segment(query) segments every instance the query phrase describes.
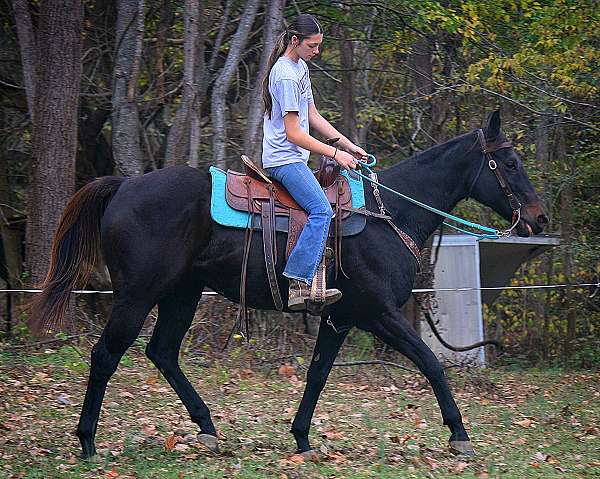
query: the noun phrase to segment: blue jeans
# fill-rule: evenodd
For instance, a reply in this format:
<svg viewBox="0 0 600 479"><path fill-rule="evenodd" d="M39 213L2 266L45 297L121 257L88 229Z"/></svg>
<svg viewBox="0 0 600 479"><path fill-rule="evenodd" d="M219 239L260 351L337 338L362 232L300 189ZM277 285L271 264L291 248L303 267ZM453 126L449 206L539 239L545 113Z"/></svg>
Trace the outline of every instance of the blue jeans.
<svg viewBox="0 0 600 479"><path fill-rule="evenodd" d="M296 244L290 255L283 274L286 277L296 279L311 284L324 250L330 223L333 216L333 211L326 196L311 170L305 163L298 162L280 166L265 168L270 176L281 183L296 201L308 214L308 220L302 231Z"/></svg>

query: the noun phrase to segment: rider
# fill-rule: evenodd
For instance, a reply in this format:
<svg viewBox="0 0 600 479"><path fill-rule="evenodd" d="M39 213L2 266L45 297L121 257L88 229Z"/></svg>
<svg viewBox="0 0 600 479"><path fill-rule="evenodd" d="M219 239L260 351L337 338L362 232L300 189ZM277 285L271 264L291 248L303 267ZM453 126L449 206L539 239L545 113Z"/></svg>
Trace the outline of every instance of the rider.
<svg viewBox="0 0 600 479"><path fill-rule="evenodd" d="M316 178L307 165L310 152L331 157L345 169L356 168L357 159L366 158L366 152L337 131L332 125L319 114L314 103L307 62L319 53L319 48L323 40L323 30L315 18L307 13L296 17L279 37L269 59L268 73L263 81L263 99L265 110L264 122L262 164L270 176L283 184L296 201L308 214L308 220L288 260L283 275L289 278L289 296L288 307L293 310L305 309L310 296L310 288L323 254L333 213L332 209ZM315 139L309 133L309 126L326 138L340 137L338 144L344 151ZM325 303L330 304L342 298L338 289L326 289L325 294Z"/></svg>

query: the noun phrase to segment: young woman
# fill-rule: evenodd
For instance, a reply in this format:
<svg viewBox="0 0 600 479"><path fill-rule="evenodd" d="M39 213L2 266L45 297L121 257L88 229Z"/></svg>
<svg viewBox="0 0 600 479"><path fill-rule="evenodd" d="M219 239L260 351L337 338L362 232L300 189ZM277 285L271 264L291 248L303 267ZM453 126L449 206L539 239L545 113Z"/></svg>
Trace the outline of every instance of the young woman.
<svg viewBox="0 0 600 479"><path fill-rule="evenodd" d="M323 30L315 18L308 14L300 14L279 37L269 60L269 70L263 82L263 101L265 107L262 162L269 175L284 185L300 206L308 212L308 220L288 260L283 275L290 279L288 307L293 310L305 309L310 295L310 288L323 254L333 211L324 193L307 164L310 153L329 156L337 161L345 169L356 168L357 159L366 158L366 152L342 135L326 120L319 113L314 104L308 68L306 62L318 54L323 38ZM343 150L324 143L309 135L309 127L327 138L340 137L339 145ZM325 293L325 303L330 304L341 298L341 292L336 289L328 289Z"/></svg>

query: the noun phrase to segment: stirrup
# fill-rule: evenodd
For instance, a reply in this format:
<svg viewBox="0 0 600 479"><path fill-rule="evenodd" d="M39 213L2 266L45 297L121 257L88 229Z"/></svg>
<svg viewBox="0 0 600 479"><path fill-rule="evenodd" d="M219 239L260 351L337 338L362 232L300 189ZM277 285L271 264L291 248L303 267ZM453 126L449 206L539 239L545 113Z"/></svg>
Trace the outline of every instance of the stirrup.
<svg viewBox="0 0 600 479"><path fill-rule="evenodd" d="M340 300L342 296L341 292L335 288L327 289L326 276L326 267L327 261L331 256L332 252L331 248L326 248L326 249L317 268L315 275L312 281L309 300L307 302L307 310L314 315L320 315L324 308Z"/></svg>

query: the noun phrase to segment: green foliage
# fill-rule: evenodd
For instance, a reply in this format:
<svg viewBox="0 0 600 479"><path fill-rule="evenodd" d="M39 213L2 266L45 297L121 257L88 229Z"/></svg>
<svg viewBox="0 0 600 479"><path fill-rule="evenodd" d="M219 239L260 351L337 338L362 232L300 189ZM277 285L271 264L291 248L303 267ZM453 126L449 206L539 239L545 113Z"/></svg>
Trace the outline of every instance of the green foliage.
<svg viewBox="0 0 600 479"><path fill-rule="evenodd" d="M570 358L568 364L574 368L593 369L600 369L600 338L597 334L584 337L581 337L575 340L573 345L574 353Z"/></svg>

